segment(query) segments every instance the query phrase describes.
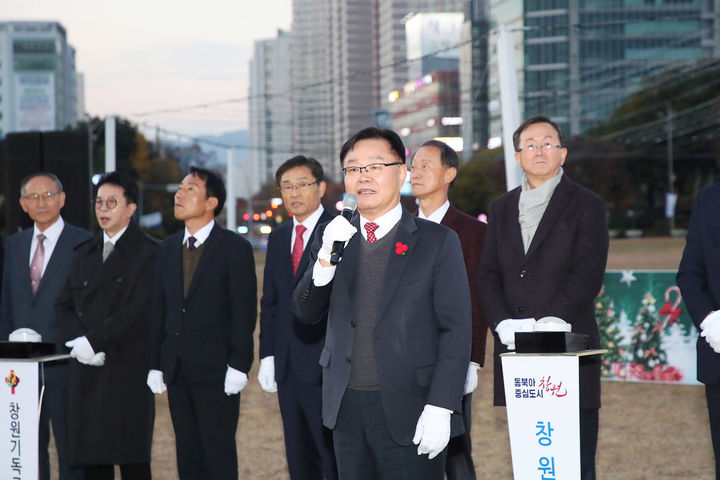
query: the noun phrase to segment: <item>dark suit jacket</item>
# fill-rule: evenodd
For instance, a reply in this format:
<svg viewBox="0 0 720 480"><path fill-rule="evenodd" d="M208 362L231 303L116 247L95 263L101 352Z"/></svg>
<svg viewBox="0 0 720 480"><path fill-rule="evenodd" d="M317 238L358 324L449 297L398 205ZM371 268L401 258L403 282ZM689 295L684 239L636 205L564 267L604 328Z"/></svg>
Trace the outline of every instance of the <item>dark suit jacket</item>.
<svg viewBox="0 0 720 480"><path fill-rule="evenodd" d="M564 173L553 194L526 255L524 251L518 217L518 204L521 188L517 188L496 199L492 205L488 231L478 280L484 312L495 336L495 405L504 405L504 394L499 354L508 351L498 340L495 328L503 319L556 316L570 323L574 332L588 335L591 348L599 348L599 334L594 312L594 300L600 290L606 265L609 244L605 204L601 198L573 181ZM600 356L593 356L580 359L580 408L600 408Z"/></svg>
<svg viewBox="0 0 720 480"><path fill-rule="evenodd" d="M181 360L184 378L193 383L223 383L228 365L248 374L253 358L253 331L256 323L257 291L255 268L252 249L248 241L236 234L220 227L216 223L204 245L204 249L188 290L187 297L183 292L182 251L183 231L170 236L162 242L158 250L154 292L151 355L151 368L162 370L166 383L173 383L177 360Z"/></svg>
<svg viewBox="0 0 720 480"><path fill-rule="evenodd" d="M33 232L33 228L26 229L11 236L6 240L0 313L0 339L7 340L9 333L18 328L25 327L31 328L41 334L43 342L56 343L56 353L64 353L68 351L64 344L64 339L59 330L56 319L55 304L63 289L74 264L76 246L93 237L90 232L66 223L50 258L35 295L32 292L30 278L30 250Z"/></svg>
<svg viewBox="0 0 720 480"><path fill-rule="evenodd" d="M87 241L78 247L75 265L57 305L58 323L65 341L86 335L95 352L105 352L106 360L102 367L88 366L71 360L69 407L69 449L71 462L81 464L120 464L149 462L154 414L154 399L145 382L150 363L150 330L152 290L157 242L146 235L136 223L131 222L116 244L112 254L102 263L103 235Z"/></svg>
<svg viewBox="0 0 720 480"><path fill-rule="evenodd" d="M487 225L462 212L451 204L448 210L440 223L452 229L457 233L461 243L468 279L472 303L472 346L471 361L478 363L482 368L484 364L487 334L487 323L483 314L477 282L477 278Z"/></svg>
<svg viewBox="0 0 720 480"><path fill-rule="evenodd" d="M294 288L309 264L311 246L319 226L330 221L334 217L328 211L324 210L308 240L295 276L292 271L291 241L293 228L293 221L287 222L275 229L269 236L265 264L261 304L259 346L261 359L267 356L274 356L275 376L278 381L285 380L287 369L292 364L293 377L305 383L321 384L322 371L318 363L325 338L325 322L310 325L299 322L292 311L292 296Z"/></svg>
<svg viewBox="0 0 720 480"><path fill-rule="evenodd" d="M699 330L700 324L710 312L720 308L720 183L699 191L695 199L690 221L686 244L677 275L677 282L682 292L683 300L694 323ZM720 354L716 354L702 336L697 339L697 380L706 384L714 384L720 380Z"/></svg>
<svg viewBox="0 0 720 480"><path fill-rule="evenodd" d="M460 415L464 384L470 354L472 330L470 296L460 243L455 232L443 226L417 218L404 211L394 241L408 245L406 255L397 255L393 247L382 284L382 296L379 303L379 319L375 329L374 344L381 396L390 434L394 441L402 445L411 445L417 421L426 403L452 410L451 436L464 432ZM359 232L347 244L330 284L318 288L312 282L312 270L321 244L322 232L318 232L308 268L294 292L294 307L299 320L309 323L318 322L328 313L326 342L319 361L323 369L323 422L329 428L334 428L341 401L349 382L356 321L354 305L363 299L355 284L361 237ZM359 216L352 223L359 228Z"/></svg>

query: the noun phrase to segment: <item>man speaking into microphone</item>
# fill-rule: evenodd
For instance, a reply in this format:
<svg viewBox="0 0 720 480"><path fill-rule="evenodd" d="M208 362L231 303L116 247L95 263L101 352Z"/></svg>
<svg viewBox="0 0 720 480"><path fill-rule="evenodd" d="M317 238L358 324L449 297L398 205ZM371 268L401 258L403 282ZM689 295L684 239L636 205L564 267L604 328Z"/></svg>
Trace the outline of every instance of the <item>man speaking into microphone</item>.
<svg viewBox="0 0 720 480"><path fill-rule="evenodd" d="M370 127L355 133L343 146L340 153L346 193L357 196L357 214L349 221L341 214L319 230L311 252L311 263L294 291L294 308L299 320L313 324L328 315L326 342L320 358L323 369L323 423L332 430L340 479L443 479L448 438L462 433L461 402L471 346L471 308L469 288L460 243L455 232L443 226L417 218L404 210L400 203L400 190L406 176L405 149L399 136L390 130ZM345 245L336 266L330 262L336 241Z"/></svg>

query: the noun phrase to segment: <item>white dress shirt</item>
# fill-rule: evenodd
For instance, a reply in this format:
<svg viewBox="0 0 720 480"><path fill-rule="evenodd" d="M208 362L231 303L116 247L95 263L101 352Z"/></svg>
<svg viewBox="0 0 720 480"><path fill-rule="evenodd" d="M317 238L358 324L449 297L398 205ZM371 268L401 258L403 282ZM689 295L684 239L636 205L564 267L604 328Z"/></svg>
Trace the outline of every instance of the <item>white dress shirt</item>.
<svg viewBox="0 0 720 480"><path fill-rule="evenodd" d="M440 224L442 220L447 212L450 206L449 200L446 200L441 206L428 216L425 216L420 207L418 210L418 216L419 218L428 220L438 224Z"/></svg>
<svg viewBox="0 0 720 480"><path fill-rule="evenodd" d="M393 229L400 220L402 215L402 207L399 202L395 207L373 221L378 227L375 232L376 241L380 239ZM330 283L334 277L336 266L325 267L321 265L318 258L313 268L313 282L315 286L324 286ZM360 213L360 232L367 241L367 232L364 227L370 220L366 219Z"/></svg>
<svg viewBox="0 0 720 480"><path fill-rule="evenodd" d="M62 217L59 217L57 221L42 232L38 229L37 224L34 225L29 258L28 263L30 265L32 264L32 260L38 245L37 235L42 234L46 237L43 243L45 253L42 271L43 276L53 252L65 225Z"/></svg>
<svg viewBox="0 0 720 480"><path fill-rule="evenodd" d="M303 251L307 246L311 235L321 216L324 211L324 207L321 204L317 210L315 211L301 223L297 221L295 217L293 217L293 227L291 236L290 249L292 255L292 252L296 237L296 228L298 225L302 225L307 228L303 233Z"/></svg>
<svg viewBox="0 0 720 480"><path fill-rule="evenodd" d="M186 245L190 236L193 236L195 239L195 246L196 248L202 245L207 239L212 230L215 223L214 219L200 229L193 235L191 235L186 227L184 231L183 244Z"/></svg>
<svg viewBox="0 0 720 480"><path fill-rule="evenodd" d="M113 237L109 237L107 233L103 230L103 245L108 242L112 243L113 247L116 243L121 237L124 233L127 230L128 226L126 226L114 236Z"/></svg>

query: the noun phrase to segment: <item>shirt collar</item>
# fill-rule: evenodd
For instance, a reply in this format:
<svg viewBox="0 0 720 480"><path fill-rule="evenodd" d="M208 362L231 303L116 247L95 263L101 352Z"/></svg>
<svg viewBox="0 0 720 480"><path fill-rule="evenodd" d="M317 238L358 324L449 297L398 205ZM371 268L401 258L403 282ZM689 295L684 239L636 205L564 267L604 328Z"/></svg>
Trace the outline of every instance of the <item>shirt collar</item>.
<svg viewBox="0 0 720 480"><path fill-rule="evenodd" d="M295 229L298 225L302 225L306 228L306 232L312 232L319 220L321 216L324 211L324 208L321 204L314 212L301 223L297 221L295 217L293 217L293 231L297 231Z"/></svg>
<svg viewBox="0 0 720 480"><path fill-rule="evenodd" d="M64 220L60 216L57 221L42 232L38 229L37 224L34 224L33 238L36 238L38 234L42 234L53 244L57 243L58 239L61 234L64 227Z"/></svg>
<svg viewBox="0 0 720 480"><path fill-rule="evenodd" d="M117 242L128 228L129 224L121 230L113 237L109 237L107 233L103 230L103 244L107 243L108 242L113 243L111 244L116 245Z"/></svg>
<svg viewBox="0 0 720 480"><path fill-rule="evenodd" d="M196 240L195 247L199 247L206 241L210 234L212 230L215 223L214 219L197 231L193 236ZM191 235L186 226L183 241L183 245L186 244L188 239Z"/></svg>
<svg viewBox="0 0 720 480"><path fill-rule="evenodd" d="M431 214L429 216L425 216L420 208L418 208L418 218L425 219L431 221L435 223L441 223L441 222L448 210L450 206L449 200L446 200L442 205Z"/></svg>
<svg viewBox="0 0 720 480"><path fill-rule="evenodd" d="M399 221L402 215L402 207L399 202L395 207L378 218L372 221L373 222L378 225L375 235L378 240L390 231ZM371 221L360 215L360 231L364 238L367 239L367 232L365 229L365 224Z"/></svg>

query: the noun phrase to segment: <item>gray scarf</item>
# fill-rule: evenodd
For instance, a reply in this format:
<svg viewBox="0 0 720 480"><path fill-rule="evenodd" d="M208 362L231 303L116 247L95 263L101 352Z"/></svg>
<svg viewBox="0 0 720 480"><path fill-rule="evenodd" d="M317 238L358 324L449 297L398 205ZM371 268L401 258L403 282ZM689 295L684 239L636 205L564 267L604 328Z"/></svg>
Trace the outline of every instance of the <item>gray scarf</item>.
<svg viewBox="0 0 720 480"><path fill-rule="evenodd" d="M558 174L541 185L535 188L531 188L525 175L523 175L522 182L522 189L520 195L518 207L519 209L519 221L524 248L526 255L537 228L544 214L551 197L560 181L563 174L563 169L561 168Z"/></svg>

